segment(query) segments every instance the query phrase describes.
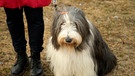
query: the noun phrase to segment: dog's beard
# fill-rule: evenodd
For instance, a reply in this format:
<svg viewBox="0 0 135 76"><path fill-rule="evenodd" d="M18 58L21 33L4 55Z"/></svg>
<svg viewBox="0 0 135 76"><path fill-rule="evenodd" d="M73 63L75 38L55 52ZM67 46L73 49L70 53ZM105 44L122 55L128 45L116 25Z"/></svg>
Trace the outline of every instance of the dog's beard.
<svg viewBox="0 0 135 76"><path fill-rule="evenodd" d="M77 31L76 27L71 26L73 25L68 25L68 27L66 27L66 25L62 27L61 26L61 30L59 34L57 39L58 43L61 47L68 48L77 48L82 42L82 37Z"/></svg>

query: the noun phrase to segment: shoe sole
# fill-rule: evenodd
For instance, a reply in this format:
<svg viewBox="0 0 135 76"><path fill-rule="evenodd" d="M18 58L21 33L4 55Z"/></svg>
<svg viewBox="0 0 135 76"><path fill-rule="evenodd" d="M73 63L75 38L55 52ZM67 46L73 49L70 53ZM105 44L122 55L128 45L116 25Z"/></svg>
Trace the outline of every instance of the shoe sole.
<svg viewBox="0 0 135 76"><path fill-rule="evenodd" d="M44 70L43 72L37 75L29 75L32 76L44 76Z"/></svg>

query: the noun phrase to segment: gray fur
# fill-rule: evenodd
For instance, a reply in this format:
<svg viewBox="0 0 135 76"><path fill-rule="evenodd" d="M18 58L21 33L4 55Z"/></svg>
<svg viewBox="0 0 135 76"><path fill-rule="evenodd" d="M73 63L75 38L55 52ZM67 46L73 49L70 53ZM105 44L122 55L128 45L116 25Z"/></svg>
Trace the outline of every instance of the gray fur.
<svg viewBox="0 0 135 76"><path fill-rule="evenodd" d="M97 73L98 76L103 76L111 71L116 65L116 58L112 52L110 50L108 46L104 40L103 39L98 29L87 20L83 11L75 7L69 6L66 7L58 8L54 14L54 18L53 23L51 29L52 43L56 49L59 49L60 46L57 41L57 36L58 38L59 33L61 30L61 25L66 21L63 18L63 14L60 12L67 12L70 19L73 23L75 25L76 25L78 33L82 36L82 40L83 40L81 44L77 47L75 48L77 49L81 50L80 51L85 48L86 45L90 45L88 46L91 47L93 51L92 50L93 54L92 52L93 59L97 65L98 70ZM90 31L91 29L91 33Z"/></svg>

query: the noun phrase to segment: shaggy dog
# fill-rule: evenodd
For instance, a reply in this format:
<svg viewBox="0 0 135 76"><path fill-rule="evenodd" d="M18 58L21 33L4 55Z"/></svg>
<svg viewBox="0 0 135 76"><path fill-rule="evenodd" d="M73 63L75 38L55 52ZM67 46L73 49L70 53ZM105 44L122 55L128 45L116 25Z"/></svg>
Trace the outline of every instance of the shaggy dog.
<svg viewBox="0 0 135 76"><path fill-rule="evenodd" d="M47 48L46 55L50 62L50 67L53 72L55 76L103 76L110 72L116 65L116 58L107 45L101 36L100 32L98 30L85 16L83 11L75 7L71 6L64 6L66 7L62 7L56 10L54 17L53 23L51 29L51 36L48 43Z"/></svg>

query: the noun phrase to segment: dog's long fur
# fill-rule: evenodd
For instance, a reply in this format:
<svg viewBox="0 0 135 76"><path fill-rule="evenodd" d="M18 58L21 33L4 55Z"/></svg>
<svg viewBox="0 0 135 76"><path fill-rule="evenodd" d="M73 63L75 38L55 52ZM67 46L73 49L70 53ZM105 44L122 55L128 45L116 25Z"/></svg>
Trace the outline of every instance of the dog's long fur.
<svg viewBox="0 0 135 76"><path fill-rule="evenodd" d="M46 50L47 57L50 61L50 66L55 76L103 76L110 72L116 65L116 58L107 45L101 36L100 32L98 30L85 16L82 10L72 6L66 6L68 7L63 7L59 9L55 12L54 17L53 23L51 29L51 36L49 40L49 42L47 46L47 52Z"/></svg>

